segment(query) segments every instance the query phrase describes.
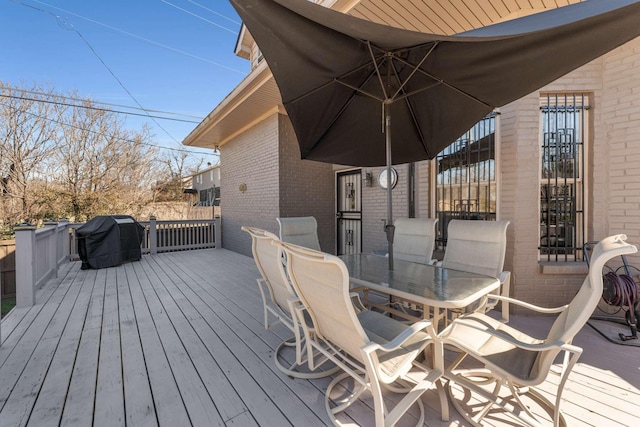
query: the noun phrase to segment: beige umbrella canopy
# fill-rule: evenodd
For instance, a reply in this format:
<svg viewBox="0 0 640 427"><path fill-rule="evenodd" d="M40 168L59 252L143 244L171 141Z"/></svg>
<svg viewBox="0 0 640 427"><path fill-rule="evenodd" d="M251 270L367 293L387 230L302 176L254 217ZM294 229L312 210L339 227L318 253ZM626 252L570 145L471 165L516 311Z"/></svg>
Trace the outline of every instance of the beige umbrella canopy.
<svg viewBox="0 0 640 427"><path fill-rule="evenodd" d="M302 158L325 162L357 166L388 166L433 158L489 112L532 92L628 41L640 35L640 0L591 0L452 36L427 34L381 25L343 14L305 0L230 0L257 43L273 74L298 140ZM387 230L391 269L393 265L393 232L391 208L391 188L389 188Z"/></svg>

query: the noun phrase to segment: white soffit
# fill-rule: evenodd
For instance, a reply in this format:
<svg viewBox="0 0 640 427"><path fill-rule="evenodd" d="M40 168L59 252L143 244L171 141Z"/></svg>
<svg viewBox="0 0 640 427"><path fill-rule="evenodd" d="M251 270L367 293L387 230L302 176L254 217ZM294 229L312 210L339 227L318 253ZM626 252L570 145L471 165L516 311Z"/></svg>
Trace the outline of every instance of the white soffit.
<svg viewBox="0 0 640 427"><path fill-rule="evenodd" d="M284 113L280 93L270 71L266 65L266 61L262 61L197 127L183 141L184 145L215 149L216 146L221 146L228 141L276 112Z"/></svg>
<svg viewBox="0 0 640 427"><path fill-rule="evenodd" d="M453 34L466 31L550 8L560 7L579 2L584 0L436 0L362 0L347 13L361 18L388 25L424 32L438 34ZM339 0L335 3L346 3Z"/></svg>

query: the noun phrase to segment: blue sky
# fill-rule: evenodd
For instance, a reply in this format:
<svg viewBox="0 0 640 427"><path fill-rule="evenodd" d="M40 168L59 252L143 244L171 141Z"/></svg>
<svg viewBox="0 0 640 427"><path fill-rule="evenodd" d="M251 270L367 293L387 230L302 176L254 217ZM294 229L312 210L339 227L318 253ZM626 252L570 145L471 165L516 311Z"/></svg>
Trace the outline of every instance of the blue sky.
<svg viewBox="0 0 640 427"><path fill-rule="evenodd" d="M173 112L203 118L249 73L249 63L233 53L241 21L227 0L0 0L0 81L20 86L49 85L58 93L76 91L80 96L103 102L137 107L138 102L145 109ZM185 149L180 143L197 124L126 116L127 127L138 130L144 122L148 123L154 136L154 142L161 146ZM204 160L215 162L217 158L210 155ZM211 154L211 150L187 149ZM178 118L199 121L195 118Z"/></svg>

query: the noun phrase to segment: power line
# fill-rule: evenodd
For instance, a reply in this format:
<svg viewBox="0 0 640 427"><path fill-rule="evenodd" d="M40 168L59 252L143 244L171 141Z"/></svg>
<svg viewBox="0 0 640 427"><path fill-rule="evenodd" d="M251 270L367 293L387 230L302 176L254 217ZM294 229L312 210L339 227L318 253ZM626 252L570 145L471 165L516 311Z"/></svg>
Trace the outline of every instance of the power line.
<svg viewBox="0 0 640 427"><path fill-rule="evenodd" d="M217 27L229 32L233 34L237 34L237 31L232 30L214 22L207 19L201 16L187 10L176 5L165 0L160 0L160 1L181 11L204 21Z"/></svg>
<svg viewBox="0 0 640 427"><path fill-rule="evenodd" d="M157 113L162 114L179 116L192 118L201 121L205 117L181 113L150 109L142 109L138 107L128 105L109 103L92 99L72 97L60 94L53 95L48 93L29 90L23 88L15 89L10 86L5 86L0 83L0 90L17 91L30 94L49 97L53 96L57 98L73 101L77 101L81 102L90 101L95 104L104 105L114 107L145 111L152 113Z"/></svg>
<svg viewBox="0 0 640 427"><path fill-rule="evenodd" d="M87 45L94 54L107 70L123 89L134 101L136 104L146 112L146 111L139 101L134 96L104 61L93 47L84 37L79 31L74 28L74 30ZM147 112L147 116L168 136L177 144L180 144L173 135L172 135L149 114Z"/></svg>
<svg viewBox="0 0 640 427"><path fill-rule="evenodd" d="M107 136L111 138L116 139L134 144L139 144L155 148L180 152L197 155L207 155L220 156L216 152L212 153L193 151L185 149L168 147L150 143L141 141L136 141L111 134L106 134L102 132L98 132L91 129L88 129L68 123L62 122L58 120L36 114L30 111L18 108L17 107L0 102L0 106L14 109L26 114L61 125L95 134Z"/></svg>
<svg viewBox="0 0 640 427"><path fill-rule="evenodd" d="M75 32L88 47L94 55L122 88L138 106L146 112L144 108L134 95L127 88L106 63L85 37L83 36L81 32L74 28L72 24L66 19L63 21L61 17L49 11L25 4L16 0L11 0L16 3L32 9L37 10L52 16L55 18L59 26L64 29ZM159 123L149 114L146 115L170 138L179 146L179 142ZM39 3L43 3L36 0L32 0Z"/></svg>
<svg viewBox="0 0 640 427"><path fill-rule="evenodd" d="M10 98L15 99L38 102L46 103L55 105L59 105L72 107L92 110L113 113L154 118L165 120L189 123L193 123L197 124L199 121L180 119L166 117L160 116L152 116L148 114L136 113L116 110L101 108L99 107L87 106L57 101L40 99L14 95L8 95L0 93L0 97Z"/></svg>
<svg viewBox="0 0 640 427"><path fill-rule="evenodd" d="M208 8L192 0L186 0L189 2L199 7L212 13L229 21L237 25L241 25L241 22L232 19L218 12Z"/></svg>
<svg viewBox="0 0 640 427"><path fill-rule="evenodd" d="M32 1L52 8L95 24L140 40L171 51L182 54L201 61L206 62L211 64L243 75L247 74L246 72L228 66L181 50L148 39L126 31L95 20L46 3L38 0L30 0ZM33 6L22 3L16 0L11 0L11 2L52 14L51 12L33 7Z"/></svg>

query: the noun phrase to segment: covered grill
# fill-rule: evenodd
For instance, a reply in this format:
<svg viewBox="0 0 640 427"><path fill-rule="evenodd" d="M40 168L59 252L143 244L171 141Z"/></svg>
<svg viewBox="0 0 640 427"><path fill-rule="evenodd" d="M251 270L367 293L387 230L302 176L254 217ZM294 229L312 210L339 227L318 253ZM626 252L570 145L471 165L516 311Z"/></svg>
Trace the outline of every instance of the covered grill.
<svg viewBox="0 0 640 427"><path fill-rule="evenodd" d="M82 262L82 269L97 269L115 266L131 261L137 261L141 259L141 243L144 233L144 227L137 222L133 217L125 215L115 215L111 216L99 216L95 217L76 230L78 254Z"/></svg>

